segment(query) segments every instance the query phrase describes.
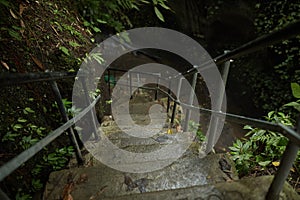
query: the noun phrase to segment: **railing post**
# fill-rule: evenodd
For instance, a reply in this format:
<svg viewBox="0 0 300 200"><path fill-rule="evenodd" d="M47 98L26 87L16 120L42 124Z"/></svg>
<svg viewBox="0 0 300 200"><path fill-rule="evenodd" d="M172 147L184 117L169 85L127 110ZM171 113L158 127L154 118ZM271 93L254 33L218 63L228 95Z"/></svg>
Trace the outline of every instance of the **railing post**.
<svg viewBox="0 0 300 200"><path fill-rule="evenodd" d="M171 81L173 80L170 80L169 83L168 91L167 104L167 113L169 113L170 106L170 102L171 88L170 90L171 86Z"/></svg>
<svg viewBox="0 0 300 200"><path fill-rule="evenodd" d="M198 73L194 73L192 83L192 90L190 92L189 100L188 104L192 106L193 104L193 102L195 94L195 90L197 82L197 79ZM187 109L186 116L185 118L183 130L185 132L189 131L188 130L189 121L191 116L191 111L188 107Z"/></svg>
<svg viewBox="0 0 300 200"><path fill-rule="evenodd" d="M137 73L137 90L139 95L141 91L140 86L140 81L141 83L140 79L140 75L141 74Z"/></svg>
<svg viewBox="0 0 300 200"><path fill-rule="evenodd" d="M171 119L170 126L172 129L172 125L173 127L175 117L176 111L177 102L174 102L174 103ZM176 99L179 99L180 94L181 90L180 92L182 84L182 79L184 78L180 78L178 84L177 92L176 97Z"/></svg>
<svg viewBox="0 0 300 200"><path fill-rule="evenodd" d="M67 122L69 119L64 106L60 92L56 82L55 81L51 81L50 83L53 91L55 95L56 101L61 114L64 122ZM75 148L76 158L79 165L83 164L83 160L81 152L79 147L78 142L76 138L76 136L72 127L72 126L68 129L69 135L69 136L71 143L74 147Z"/></svg>
<svg viewBox="0 0 300 200"><path fill-rule="evenodd" d="M177 104L175 101L174 104L172 112L171 120L170 125L170 127L171 129L174 123L175 116L176 112L176 108Z"/></svg>
<svg viewBox="0 0 300 200"><path fill-rule="evenodd" d="M294 161L296 159L299 148L299 146L290 141L289 142L282 157L279 168L276 173L266 196L266 200L277 200L279 199L279 195L287 178ZM297 133L300 134L300 117L299 117L297 125Z"/></svg>
<svg viewBox="0 0 300 200"><path fill-rule="evenodd" d="M227 81L228 76L230 67L230 64L231 60L224 62L224 66L222 76L223 83L222 83L219 84L221 84L219 94L219 98L217 104L216 110L219 111L221 111L223 100L224 98ZM219 122L219 117L212 114L212 120L210 125L210 129L209 136L207 139L207 144L206 149L211 150L209 149L213 149L213 146L215 141L215 137L217 129ZM225 50L224 53L228 53L229 51ZM225 86L223 87L222 88L222 84ZM206 151L206 153L210 153L208 152Z"/></svg>
<svg viewBox="0 0 300 200"><path fill-rule="evenodd" d="M91 103L88 92L85 80L84 81L84 77L81 78L81 82L83 89L84 93L87 106L89 106ZM97 142L99 139L99 137L97 133L97 126L95 122L95 118L91 110L90 109L89 113L92 120L92 126L94 130L94 138Z"/></svg>
<svg viewBox="0 0 300 200"><path fill-rule="evenodd" d="M128 72L129 76L129 89L130 99L134 98L133 97L132 90L132 75L130 71Z"/></svg>
<svg viewBox="0 0 300 200"><path fill-rule="evenodd" d="M155 94L155 100L159 99L158 98L158 91L159 85L160 75L158 75L157 80Z"/></svg>

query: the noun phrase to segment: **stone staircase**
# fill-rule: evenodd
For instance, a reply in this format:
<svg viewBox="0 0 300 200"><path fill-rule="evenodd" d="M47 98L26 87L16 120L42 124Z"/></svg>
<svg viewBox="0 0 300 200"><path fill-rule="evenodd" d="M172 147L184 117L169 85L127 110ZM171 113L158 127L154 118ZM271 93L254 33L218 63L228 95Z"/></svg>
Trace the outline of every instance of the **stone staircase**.
<svg viewBox="0 0 300 200"><path fill-rule="evenodd" d="M154 165L158 162L171 164L161 169L154 171L139 173L122 172L104 165L96 159L88 152L85 156L85 165L79 168L74 164L75 160L71 160L69 169L64 170L51 173L44 194L44 199L51 200L76 200L113 199L122 200L141 199L145 200L160 199L196 200L205 199L238 199L263 199L272 180L271 176L267 177L251 178L239 180L232 161L228 155L224 154L211 154L203 158L199 158L199 143L195 140L180 158L174 161L170 160L174 152L170 152L170 157L160 160L154 160L131 163L126 163L126 167L133 167L140 166L141 168ZM168 135L166 127L159 130L154 125L153 130L145 130L143 131L160 131L158 134L148 138L139 138L130 136L120 131L125 127L118 127L114 121L108 121L103 123L101 129L113 144L124 150L134 152L152 152L167 145L180 143L175 135ZM154 102L134 102L130 104L131 116L134 122L141 125L145 125L149 123L148 109ZM282 199L300 199L299 197L288 184L285 184L283 192L281 194ZM110 155L114 155L113 151Z"/></svg>

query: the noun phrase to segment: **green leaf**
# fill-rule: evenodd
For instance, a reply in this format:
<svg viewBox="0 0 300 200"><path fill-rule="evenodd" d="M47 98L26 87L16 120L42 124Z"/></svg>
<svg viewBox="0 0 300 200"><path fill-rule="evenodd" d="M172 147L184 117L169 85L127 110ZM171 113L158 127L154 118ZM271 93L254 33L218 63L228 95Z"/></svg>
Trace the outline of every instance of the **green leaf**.
<svg viewBox="0 0 300 200"><path fill-rule="evenodd" d="M282 118L286 118L285 114L281 112L278 112L278 115L282 117Z"/></svg>
<svg viewBox="0 0 300 200"><path fill-rule="evenodd" d="M13 127L14 130L19 129L23 127L21 124L15 124Z"/></svg>
<svg viewBox="0 0 300 200"><path fill-rule="evenodd" d="M34 111L29 107L27 107L23 110L29 113L34 113Z"/></svg>
<svg viewBox="0 0 300 200"><path fill-rule="evenodd" d="M71 107L72 103L73 102L66 100L68 99L62 99L63 104L66 109L67 107L67 109Z"/></svg>
<svg viewBox="0 0 300 200"><path fill-rule="evenodd" d="M88 21L85 21L84 20L83 25L87 27L91 25Z"/></svg>
<svg viewBox="0 0 300 200"><path fill-rule="evenodd" d="M241 140L238 139L236 142L236 143L238 147L242 147L243 145L241 141Z"/></svg>
<svg viewBox="0 0 300 200"><path fill-rule="evenodd" d="M151 3L150 2L146 0L140 0L140 2L147 4Z"/></svg>
<svg viewBox="0 0 300 200"><path fill-rule="evenodd" d="M238 152L240 150L238 148L230 146L231 147L227 147L232 151L234 151Z"/></svg>
<svg viewBox="0 0 300 200"><path fill-rule="evenodd" d="M160 20L164 22L164 18L162 14L157 7L154 7L154 10L156 15Z"/></svg>
<svg viewBox="0 0 300 200"><path fill-rule="evenodd" d="M102 31L98 28L93 26L92 29L97 33L101 32Z"/></svg>
<svg viewBox="0 0 300 200"><path fill-rule="evenodd" d="M17 40L21 41L22 39L22 38L19 33L19 32L16 31L12 29L8 29L10 30L8 31L10 36L16 39Z"/></svg>
<svg viewBox="0 0 300 200"><path fill-rule="evenodd" d="M132 8L138 10L139 11L140 10L136 5L132 5Z"/></svg>
<svg viewBox="0 0 300 200"><path fill-rule="evenodd" d="M269 163L270 165L271 161L264 161L257 163L261 166L266 167Z"/></svg>
<svg viewBox="0 0 300 200"><path fill-rule="evenodd" d="M297 83L291 83L291 87L293 95L295 98L300 98L300 85Z"/></svg>
<svg viewBox="0 0 300 200"><path fill-rule="evenodd" d="M12 28L18 31L19 30L23 29L22 28L18 26L14 26L13 24Z"/></svg>
<svg viewBox="0 0 300 200"><path fill-rule="evenodd" d="M18 122L23 123L28 121L25 119L20 118L19 117Z"/></svg>
<svg viewBox="0 0 300 200"><path fill-rule="evenodd" d="M90 57L93 59L94 59L100 64L102 64L104 61L103 57L102 59L102 54L100 53L92 53Z"/></svg>
<svg viewBox="0 0 300 200"><path fill-rule="evenodd" d="M40 190L43 186L43 185L40 180L41 179L32 179L32 183L31 183L33 188L34 188L35 191Z"/></svg>
<svg viewBox="0 0 300 200"><path fill-rule="evenodd" d="M126 32L123 32L119 34L116 34L119 36L122 43L123 44L125 40L125 44L127 41L127 43L131 43L131 41L129 37L129 33L125 31Z"/></svg>
<svg viewBox="0 0 300 200"><path fill-rule="evenodd" d="M296 102L291 102L286 104L283 106L288 106L293 107L300 112L300 103Z"/></svg>
<svg viewBox="0 0 300 200"><path fill-rule="evenodd" d="M69 45L73 47L80 47L81 45L76 42L70 41L69 40Z"/></svg>
<svg viewBox="0 0 300 200"><path fill-rule="evenodd" d="M281 146L285 147L288 143L288 139L284 137L283 137L281 138L280 138L277 144L277 146Z"/></svg>
<svg viewBox="0 0 300 200"><path fill-rule="evenodd" d="M159 2L159 5L163 7L164 9L169 10L170 10L170 6L169 8L167 5L166 6L164 2Z"/></svg>
<svg viewBox="0 0 300 200"><path fill-rule="evenodd" d="M243 129L248 130L253 130L253 128L251 126L247 125L246 124L243 128Z"/></svg>
<svg viewBox="0 0 300 200"><path fill-rule="evenodd" d="M107 24L107 21L101 20L102 19L97 19L96 21L103 24Z"/></svg>
<svg viewBox="0 0 300 200"><path fill-rule="evenodd" d="M65 54L69 56L70 56L69 51L66 47L62 46L60 46L59 49Z"/></svg>
<svg viewBox="0 0 300 200"><path fill-rule="evenodd" d="M112 99L110 100L106 100L106 104L111 104L112 103Z"/></svg>
<svg viewBox="0 0 300 200"><path fill-rule="evenodd" d="M272 111L268 113L268 118L271 118L275 111Z"/></svg>
<svg viewBox="0 0 300 200"><path fill-rule="evenodd" d="M18 137L20 135L16 133L7 132L9 133L5 133L7 134L3 136L5 137L2 138L2 142L10 140L8 141L15 141L15 137Z"/></svg>

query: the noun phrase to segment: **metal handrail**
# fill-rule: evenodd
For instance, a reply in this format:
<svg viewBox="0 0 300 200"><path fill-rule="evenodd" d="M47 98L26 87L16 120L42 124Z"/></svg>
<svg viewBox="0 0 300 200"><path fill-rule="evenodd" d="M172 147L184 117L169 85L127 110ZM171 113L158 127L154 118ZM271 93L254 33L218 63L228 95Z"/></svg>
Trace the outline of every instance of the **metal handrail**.
<svg viewBox="0 0 300 200"><path fill-rule="evenodd" d="M0 167L0 182L7 176L24 163L59 136L66 130L72 126L91 110L100 99L100 94L91 104L77 115L51 133L46 137L28 149L24 151L20 154L4 165ZM176 99L161 88L159 87L143 87L143 86L139 88L154 90L158 90L171 98L175 103L179 104L183 107L190 109L203 111L203 112L226 116L231 120L238 123L250 123L254 125L262 128L266 128L270 130L277 131L283 131L288 138L296 144L300 146L300 135L291 128L279 123L273 123L262 120L255 119L237 115L226 113L189 105L183 103Z"/></svg>
<svg viewBox="0 0 300 200"><path fill-rule="evenodd" d="M35 73L29 72L31 73L1 73L0 76L0 87L2 86L3 87L13 85L29 83L35 82L50 81L54 81L69 78L82 77L86 77L89 75L87 74L81 73L79 74L75 72L39 72ZM121 69L110 67L109 66L108 70L115 71L124 72L128 72L128 70ZM154 73L150 73L135 71L130 72L132 73L136 73L148 75L154 75Z"/></svg>
<svg viewBox="0 0 300 200"><path fill-rule="evenodd" d="M296 36L300 34L300 21L297 21L291 24L290 24L283 28L264 35L257 38L235 49L218 56L212 60L209 61L193 68L181 74L182 75L187 75L191 73L195 72L198 70L206 70L206 66L210 67L210 64L214 62L218 65L223 63L228 60L237 58L242 56L256 51L260 49L277 43L283 40L291 38Z"/></svg>
<svg viewBox="0 0 300 200"><path fill-rule="evenodd" d="M130 86L132 90L133 87L144 89L154 90L158 90L166 95L174 101L174 105L172 115L171 124L173 123L172 120L174 116L176 105L179 104L188 110L196 110L212 114L217 117L226 116L228 120L241 124L246 124L273 131L280 132L289 139L289 142L282 158L281 163L268 191L266 197L267 200L275 200L279 199L279 195L285 181L287 177L295 159L300 146L300 119L298 122L297 133L294 129L294 127L289 127L282 124L278 122L276 123L266 121L232 114L203 108L187 104L181 102L176 98L173 97L170 93L165 91L157 85L157 87L133 86L131 82ZM108 82L108 84L114 83L116 82Z"/></svg>
<svg viewBox="0 0 300 200"><path fill-rule="evenodd" d="M132 86L133 88L137 88L149 90L158 90L166 95L175 103L183 107L184 108L197 111L200 111L207 114L213 114L219 117L226 117L226 120L240 124L246 124L259 128L261 128L276 132L282 132L282 134L288 138L296 144L300 146L300 135L296 132L294 127L289 127L279 122L276 123L258 119L248 117L234 114L230 113L225 113L221 111L217 111L192 105L187 104L182 102L176 98L175 98L167 92L160 87ZM112 83L116 83L113 81L109 82Z"/></svg>
<svg viewBox="0 0 300 200"><path fill-rule="evenodd" d="M213 114L223 116L225 115L228 119L240 123L250 123L256 126L276 131L282 131L285 136L289 138L290 141L286 149L283 159L287 162L283 162L279 169L279 174L275 176L274 180L271 186L267 196L268 199L274 199L278 198L279 193L285 180L293 160L286 158L288 153L293 154L292 158L294 158L300 145L300 134L296 132L291 128L278 123L273 123L265 121L232 114L220 112L185 104L175 99L170 93L163 91L158 85L152 90L159 90L164 93L175 102L175 105L180 104L188 109L194 109ZM66 130L72 126L93 108L100 97L99 95L92 103L76 116L68 121L43 139L8 162L0 167L0 182L7 176L33 156L43 148L54 140ZM258 38L235 49L228 53L223 54L210 61L219 64L230 59L236 58L256 50L284 39L287 39L296 35L300 34L300 20L280 30ZM52 81L65 78L76 77L78 73L58 72L45 72L43 73L11 74L13 73L5 74L0 74L0 86L6 86L16 84L27 83L41 81ZM197 69L203 70L208 63L204 63L203 65L195 67L183 73L179 75L187 75L198 71ZM298 127L299 132L300 127Z"/></svg>
<svg viewBox="0 0 300 200"><path fill-rule="evenodd" d="M37 73L1 73L0 76L0 86L7 86L11 85L29 83L34 82L49 81L53 81L68 78L73 78L77 76L77 73L73 72L39 72Z"/></svg>
<svg viewBox="0 0 300 200"><path fill-rule="evenodd" d="M37 153L54 140L59 136L65 131L75 124L78 121L90 111L100 99L100 94L93 102L73 118L69 120L64 124L55 130L53 131L47 136L32 146L28 149L24 151L14 158L2 166L0 168L0 181L1 181L7 176L11 173L28 160Z"/></svg>

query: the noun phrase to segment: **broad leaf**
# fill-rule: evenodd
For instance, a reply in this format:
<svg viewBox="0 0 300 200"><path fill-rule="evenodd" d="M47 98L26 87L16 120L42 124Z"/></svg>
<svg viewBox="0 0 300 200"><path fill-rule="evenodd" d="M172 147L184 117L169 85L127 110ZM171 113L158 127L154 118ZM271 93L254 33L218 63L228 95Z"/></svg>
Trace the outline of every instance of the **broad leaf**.
<svg viewBox="0 0 300 200"><path fill-rule="evenodd" d="M101 32L101 30L100 29L96 27L92 27L93 30L97 33Z"/></svg>
<svg viewBox="0 0 300 200"><path fill-rule="evenodd" d="M23 123L28 121L25 119L19 118L18 121L19 122Z"/></svg>
<svg viewBox="0 0 300 200"><path fill-rule="evenodd" d="M300 85L297 83L291 83L291 87L293 95L295 98L300 98Z"/></svg>
<svg viewBox="0 0 300 200"><path fill-rule="evenodd" d="M259 165L264 167L271 163L271 161L263 161L258 163Z"/></svg>
<svg viewBox="0 0 300 200"><path fill-rule="evenodd" d="M170 6L169 8L167 5L166 6L164 2L159 2L159 5L163 7L164 9L169 10L170 10Z"/></svg>
<svg viewBox="0 0 300 200"><path fill-rule="evenodd" d="M97 19L96 21L103 24L107 24L107 21L101 20L102 19Z"/></svg>
<svg viewBox="0 0 300 200"><path fill-rule="evenodd" d="M284 105L285 106L289 106L293 107L300 112L300 103L296 102L291 102Z"/></svg>
<svg viewBox="0 0 300 200"><path fill-rule="evenodd" d="M157 7L154 7L155 13L156 15L160 20L164 22L164 18L162 14Z"/></svg>
<svg viewBox="0 0 300 200"><path fill-rule="evenodd" d="M70 41L69 40L69 45L70 45L75 48L76 47L80 47L81 45L76 42Z"/></svg>
<svg viewBox="0 0 300 200"><path fill-rule="evenodd" d="M62 46L58 48L65 54L69 56L70 55L68 49L66 47Z"/></svg>
<svg viewBox="0 0 300 200"><path fill-rule="evenodd" d="M253 128L251 126L247 125L246 124L243 128L243 129L248 130L253 130Z"/></svg>

